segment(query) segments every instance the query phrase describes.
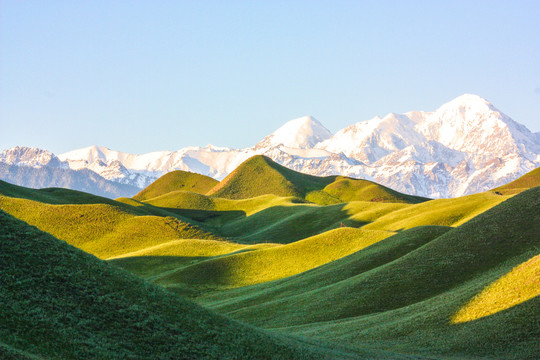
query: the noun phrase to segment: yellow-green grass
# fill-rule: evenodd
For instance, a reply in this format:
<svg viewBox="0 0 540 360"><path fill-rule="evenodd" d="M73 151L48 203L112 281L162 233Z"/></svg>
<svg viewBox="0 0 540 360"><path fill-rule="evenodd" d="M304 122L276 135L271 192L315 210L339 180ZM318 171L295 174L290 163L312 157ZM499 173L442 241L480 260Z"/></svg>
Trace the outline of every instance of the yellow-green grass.
<svg viewBox="0 0 540 360"><path fill-rule="evenodd" d="M124 206L116 206L105 204L71 205L52 205L30 200L0 196L0 208L18 218L75 246L91 253L101 258L107 258L142 249L175 239L188 238L215 239L216 237L190 224L173 217L149 216L140 215L137 208Z"/></svg>
<svg viewBox="0 0 540 360"><path fill-rule="evenodd" d="M194 287L220 287L227 288L245 286L274 280L294 275L306 271L348 255L392 235L390 232L372 231L350 228L340 228L290 244L261 249L208 260L166 275L157 279L157 283L164 285L173 285L179 283L188 284Z"/></svg>
<svg viewBox="0 0 540 360"><path fill-rule="evenodd" d="M433 200L419 204L410 205L382 216L366 226L365 229L374 229L394 231L398 231L424 225L457 226L461 225L482 213L499 204L510 197L498 195L492 192L485 192L477 194L456 198Z"/></svg>
<svg viewBox="0 0 540 360"><path fill-rule="evenodd" d="M493 190L494 192L506 195L515 194L525 190L533 187L540 186L540 167L531 171L517 179L505 185L499 187Z"/></svg>
<svg viewBox="0 0 540 360"><path fill-rule="evenodd" d="M368 350L355 354L342 348L335 349L322 342L279 336L241 324L218 315L163 289L112 266L12 217L0 210L0 278L2 300L0 308L0 355L7 359L244 359L305 359L360 358L384 356L384 352Z"/></svg>
<svg viewBox="0 0 540 360"><path fill-rule="evenodd" d="M522 303L540 295L540 255L538 255L515 267L508 273L491 284L456 313L451 319L452 323L461 323L476 320L502 311Z"/></svg>
<svg viewBox="0 0 540 360"><path fill-rule="evenodd" d="M113 259L140 256L171 256L194 257L210 257L228 254L243 250L252 250L277 246L277 244L262 244L250 245L242 244L220 240L183 239L177 239L129 253L123 253L119 256L108 258Z"/></svg>
<svg viewBox="0 0 540 360"><path fill-rule="evenodd" d="M429 199L400 193L389 188L367 180L355 179L339 176L334 179L334 181L325 187L322 191L339 200L339 202L363 201L382 202L413 203L419 203L429 200Z"/></svg>
<svg viewBox="0 0 540 360"><path fill-rule="evenodd" d="M284 333L315 337L352 344L362 347L367 344L379 348L428 355L433 357L531 359L537 354L540 329L537 325L540 320L540 297L536 296L515 306L512 296L504 297L507 307L491 315L458 324L451 324L450 319L488 286L507 274L517 266L538 255L540 244L540 188L536 187L517 195L498 205L456 228L445 230L424 242L413 244L409 251L402 251L386 261L377 257L368 267L371 256L382 253L383 244L391 248L392 242L416 229L407 230L349 256L296 276L276 281L200 297L199 301L233 317L266 328L277 328ZM514 281L526 282L527 271L520 271ZM355 272L346 272L350 268L356 268ZM408 239L414 243L415 236ZM387 255L395 253L388 250Z"/></svg>
<svg viewBox="0 0 540 360"><path fill-rule="evenodd" d="M50 204L102 204L117 205L114 200L107 198L79 191L61 188L55 188L33 189L15 185L0 180L0 194L9 197L32 200Z"/></svg>
<svg viewBox="0 0 540 360"><path fill-rule="evenodd" d="M177 170L163 175L147 187L133 197L134 200L142 201L163 195L173 191L177 191L181 190L186 191L203 194L207 192L219 183L218 181L212 178L200 174Z"/></svg>
<svg viewBox="0 0 540 360"><path fill-rule="evenodd" d="M336 204L351 201L397 202L416 203L425 201L428 199L402 194L385 187L369 181L353 179L339 176L318 177L297 172L280 165L265 156L258 155L248 159L211 190L206 194L212 196L233 199L245 199L267 194L272 194L284 197L292 196L322 205Z"/></svg>

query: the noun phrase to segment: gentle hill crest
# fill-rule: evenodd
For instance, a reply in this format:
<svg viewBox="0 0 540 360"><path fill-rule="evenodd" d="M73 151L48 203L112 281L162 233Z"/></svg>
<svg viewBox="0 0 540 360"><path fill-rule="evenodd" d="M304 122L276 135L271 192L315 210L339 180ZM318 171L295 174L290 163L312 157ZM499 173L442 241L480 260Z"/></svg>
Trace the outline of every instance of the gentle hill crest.
<svg viewBox="0 0 540 360"><path fill-rule="evenodd" d="M211 190L206 195L231 199L244 199L269 194L286 197L291 196L322 205L335 204L344 202L355 201L398 202L415 203L424 201L428 199L402 194L380 185L369 181L336 176L321 177L300 173L285 167L262 155L257 155L247 160Z"/></svg>
<svg viewBox="0 0 540 360"><path fill-rule="evenodd" d="M151 199L175 191L188 191L200 194L205 194L218 184L218 181L210 177L195 173L178 170L163 175L143 190L134 196L133 199L140 201Z"/></svg>

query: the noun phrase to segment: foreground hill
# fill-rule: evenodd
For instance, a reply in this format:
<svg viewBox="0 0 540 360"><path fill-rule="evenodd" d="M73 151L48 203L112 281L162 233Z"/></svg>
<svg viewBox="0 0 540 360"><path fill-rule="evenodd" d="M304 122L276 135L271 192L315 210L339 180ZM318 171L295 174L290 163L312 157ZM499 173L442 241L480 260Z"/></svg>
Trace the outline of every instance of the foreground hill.
<svg viewBox="0 0 540 360"><path fill-rule="evenodd" d="M348 351L331 349L316 341L307 342L270 334L222 317L97 259L0 211L0 282L2 290L2 305L0 309L0 357L5 358L34 359L142 358L183 359L207 358L212 359L282 359L354 358ZM377 354L384 356L384 352L366 351L366 356Z"/></svg>
<svg viewBox="0 0 540 360"><path fill-rule="evenodd" d="M157 197L173 191L187 191L200 194L204 194L211 190L214 186L218 184L218 181L207 176L189 172L177 170L165 174L133 197L134 200L142 201Z"/></svg>
<svg viewBox="0 0 540 360"><path fill-rule="evenodd" d="M424 201L428 199L402 194L369 181L341 177L337 176L319 177L296 172L278 164L266 156L254 156L244 162L222 181L206 194L206 195L231 199L245 199L267 194L273 194L279 196L292 196L323 205L334 204L356 200L415 203Z"/></svg>

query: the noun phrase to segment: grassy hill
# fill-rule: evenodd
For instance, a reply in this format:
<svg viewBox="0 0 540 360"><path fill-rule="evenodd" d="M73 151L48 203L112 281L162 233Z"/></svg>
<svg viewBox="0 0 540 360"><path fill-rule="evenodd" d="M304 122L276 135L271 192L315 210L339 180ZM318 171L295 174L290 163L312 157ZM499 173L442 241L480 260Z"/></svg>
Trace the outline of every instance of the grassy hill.
<svg viewBox="0 0 540 360"><path fill-rule="evenodd" d="M245 199L267 194L272 194L284 197L295 197L323 205L334 204L355 200L416 203L428 200L424 198L402 194L372 182L341 177L339 176L319 177L300 173L287 168L276 163L266 156L259 155L248 159L206 194L211 196L232 199Z"/></svg>
<svg viewBox="0 0 540 360"><path fill-rule="evenodd" d="M212 178L200 174L177 170L165 174L134 196L132 198L139 201L143 201L163 195L173 191L179 191L179 190L202 194L206 193L216 185L218 184L218 181Z"/></svg>
<svg viewBox="0 0 540 360"><path fill-rule="evenodd" d="M169 213L154 215L143 207L136 207L106 199L103 204L100 198L88 194L77 197L75 192L61 190L74 198L69 200L68 204L59 203L58 197L52 198L47 191L27 189L23 189L27 198L12 197L0 195L0 208L18 218L75 246L102 258L106 258L139 250L175 239L184 238L215 239L219 238L188 222L173 216ZM26 199L31 198L43 200L43 192L50 203Z"/></svg>
<svg viewBox="0 0 540 360"><path fill-rule="evenodd" d="M525 190L533 187L540 186L540 167L531 171L517 179L505 185L499 187L493 190L494 191L503 194L514 194Z"/></svg>
<svg viewBox="0 0 540 360"><path fill-rule="evenodd" d="M431 200L407 196L368 181L336 176L323 178L301 174L285 168L260 155L247 161L206 194L164 186L146 200L123 198L112 200L66 189L29 189L0 182L0 209L68 243L109 261L108 265L2 213L2 245L9 244L0 266L0 288L7 288L15 306L0 307L0 316L16 319L0 326L0 356L72 358L82 349L81 357L149 358L151 346L164 358L178 356L180 349L187 349L185 358L211 357L249 358L262 347L273 353L274 358L422 358L533 358L538 352L540 295L540 187L534 187L539 176L538 169L500 189L458 198ZM204 344L209 337L216 341L210 350L196 340L187 344L165 345L169 330L184 339L192 336L175 325L182 315L171 304L178 302L189 320L192 308L223 322L201 322L188 328L199 333ZM51 267L54 257L63 262L65 247L80 264L69 277L58 277L69 270ZM205 307L264 330L247 327L201 309L177 296L186 295ZM250 340L244 338L236 348L232 345L245 329L254 333L256 344L239 354L226 351L244 348ZM90 288L105 286L108 290L86 299L87 267L96 277ZM19 276L22 283L36 287L37 298L18 292L16 285L5 283ZM93 318L78 301L104 305ZM24 296L40 310L23 315ZM26 277L30 273L44 283L43 290ZM231 345L222 345L220 331L230 331L226 336ZM115 268L121 267L144 278L145 282ZM63 301L68 303L66 316L58 315ZM29 340L33 335L44 341L34 347ZM126 338L119 338L120 325L127 326ZM158 293L171 298L145 300ZM119 305L119 297L131 304L127 308ZM78 339L90 335L86 348ZM49 335L61 339L58 346L50 341ZM74 255L73 251L92 261L92 265ZM155 310L150 308L153 302L165 301ZM119 273L128 282L121 283L115 278ZM37 330L29 330L33 321L38 321ZM45 253L38 261L33 251ZM103 313L109 305L115 314ZM26 254L17 261L13 253ZM207 339L205 323L212 329ZM54 293L54 286L61 286L59 293ZM190 352L193 346L203 352Z"/></svg>
<svg viewBox="0 0 540 360"><path fill-rule="evenodd" d="M456 228L417 228L405 231L349 256L296 276L270 283L226 291L200 298L202 303L236 318L267 328L279 328L284 332L356 344L361 347L366 344L397 351L419 351L423 355L450 357L481 357L515 359L533 358L538 351L540 298L538 292L540 277L538 265L540 222L540 188L536 187L509 199ZM525 286L511 287L515 283L530 284ZM507 292L510 287L513 292L512 296Z"/></svg>
<svg viewBox="0 0 540 360"><path fill-rule="evenodd" d="M355 358L350 352L328 348L321 342L296 340L275 335L229 320L101 261L0 211L0 282L2 290L2 305L0 309L0 354L5 358L36 359L130 358L221 359L225 358L246 359L310 359ZM372 356L377 352L365 351Z"/></svg>

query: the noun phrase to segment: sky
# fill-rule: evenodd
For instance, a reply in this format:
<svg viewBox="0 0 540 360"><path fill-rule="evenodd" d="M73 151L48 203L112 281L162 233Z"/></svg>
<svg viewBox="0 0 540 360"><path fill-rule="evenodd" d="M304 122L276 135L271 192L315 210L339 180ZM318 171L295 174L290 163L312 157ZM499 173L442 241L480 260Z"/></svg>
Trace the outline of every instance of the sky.
<svg viewBox="0 0 540 360"><path fill-rule="evenodd" d="M140 153L211 144L236 148L250 147L289 120L311 114L334 133L349 125L393 112L400 113L415 110L432 111L463 93L477 94L492 102L497 108L534 132L540 131L540 1L222 1L26 1L4 0L0 2L0 150L18 145L44 148L57 154L92 145L98 145L125 152Z"/></svg>

